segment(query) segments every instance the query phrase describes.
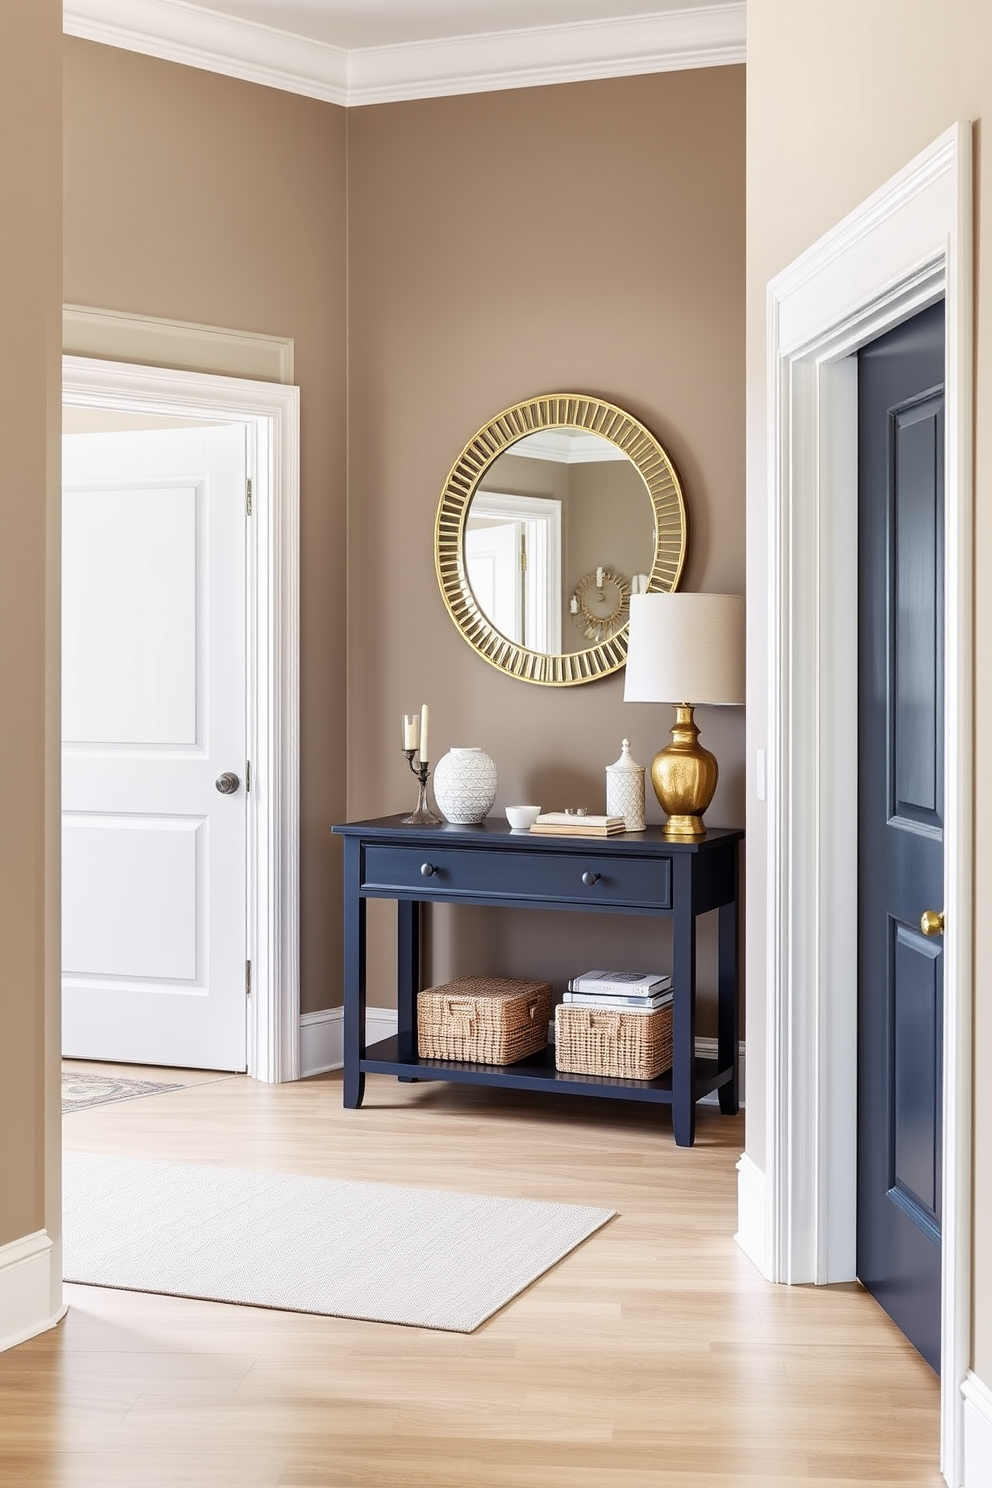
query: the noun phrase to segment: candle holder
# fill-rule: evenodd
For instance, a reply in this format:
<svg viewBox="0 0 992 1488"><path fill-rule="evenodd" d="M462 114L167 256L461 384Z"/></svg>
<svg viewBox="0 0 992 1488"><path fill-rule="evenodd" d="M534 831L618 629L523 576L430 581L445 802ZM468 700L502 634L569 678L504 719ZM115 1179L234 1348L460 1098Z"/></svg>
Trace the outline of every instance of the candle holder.
<svg viewBox="0 0 992 1488"><path fill-rule="evenodd" d="M403 751L411 771L417 778L419 783L418 803L413 813L403 819L403 824L420 825L442 825L442 818L436 815L429 806L427 789L430 772L429 763L419 760L414 766L414 759L417 755L417 749L404 749Z"/></svg>

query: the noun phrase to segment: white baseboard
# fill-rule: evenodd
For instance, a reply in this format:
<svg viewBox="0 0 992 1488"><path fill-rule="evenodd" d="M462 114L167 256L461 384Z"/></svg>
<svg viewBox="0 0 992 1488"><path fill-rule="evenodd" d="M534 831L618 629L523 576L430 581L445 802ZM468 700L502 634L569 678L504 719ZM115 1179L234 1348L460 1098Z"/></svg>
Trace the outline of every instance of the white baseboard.
<svg viewBox="0 0 992 1488"><path fill-rule="evenodd" d="M992 1390L970 1370L961 1388L964 1399L964 1469L963 1488L992 1488Z"/></svg>
<svg viewBox="0 0 992 1488"><path fill-rule="evenodd" d="M53 1277L53 1269L58 1259L58 1253L46 1231L41 1230L8 1243L0 1248L0 1351L8 1349L55 1326L65 1313L66 1307L61 1302L53 1313L53 1298L61 1298L61 1276Z"/></svg>
<svg viewBox="0 0 992 1488"><path fill-rule="evenodd" d="M738 1174L738 1230L733 1238L762 1275L766 1274L765 1205L765 1174L745 1152L736 1166Z"/></svg>
<svg viewBox="0 0 992 1488"><path fill-rule="evenodd" d="M300 1078L343 1068L343 1008L337 1007L300 1015ZM373 1043L396 1033L397 1014L395 1009L366 1007L366 1040Z"/></svg>
<svg viewBox="0 0 992 1488"><path fill-rule="evenodd" d="M300 1015L300 1066L301 1078L341 1068L343 1064L343 1008L337 1007ZM366 1011L366 1042L373 1043L396 1034L397 1014L395 1009L369 1006ZM701 1057L716 1058L717 1042L716 1038L696 1037L696 1052ZM745 1047L743 1041L740 1046L740 1105L744 1105ZM718 1104L718 1091L705 1096L699 1104ZM549 1032L552 1038L554 1025L550 1024Z"/></svg>

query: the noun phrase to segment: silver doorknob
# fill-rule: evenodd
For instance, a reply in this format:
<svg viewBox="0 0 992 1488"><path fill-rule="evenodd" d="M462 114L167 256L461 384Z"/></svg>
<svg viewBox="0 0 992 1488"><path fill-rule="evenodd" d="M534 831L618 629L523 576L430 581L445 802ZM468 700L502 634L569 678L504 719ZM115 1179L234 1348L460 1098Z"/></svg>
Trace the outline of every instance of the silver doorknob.
<svg viewBox="0 0 992 1488"><path fill-rule="evenodd" d="M932 937L944 934L944 913L932 910L925 910L921 916L920 926L923 936Z"/></svg>
<svg viewBox="0 0 992 1488"><path fill-rule="evenodd" d="M225 772L218 777L215 783L218 792L225 795L230 795L235 793L239 790L240 782L239 777L232 772Z"/></svg>

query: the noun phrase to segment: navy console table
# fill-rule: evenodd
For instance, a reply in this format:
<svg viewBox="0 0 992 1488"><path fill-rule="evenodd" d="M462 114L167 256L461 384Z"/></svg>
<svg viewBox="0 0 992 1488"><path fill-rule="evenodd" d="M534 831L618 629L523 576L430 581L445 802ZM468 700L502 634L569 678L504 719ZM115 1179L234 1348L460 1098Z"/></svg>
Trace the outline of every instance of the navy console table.
<svg viewBox="0 0 992 1488"><path fill-rule="evenodd" d="M675 1142L686 1147L694 1141L696 1101L715 1089L725 1115L738 1111L738 859L742 830L712 828L702 840L681 842L665 838L659 828L602 839L546 836L513 831L494 817L477 826L408 827L396 816L336 826L332 830L344 837L344 1105L361 1106L366 1072L390 1074L402 1079L428 1079L671 1104ZM673 919L674 1061L672 1070L652 1081L638 1081L557 1072L553 1046L508 1067L419 1058L417 1043L416 997L421 987L422 906L430 902L660 916ZM398 1034L366 1048L366 905L369 898L396 899L398 907ZM696 916L715 909L719 911L718 1050L716 1060L695 1056Z"/></svg>

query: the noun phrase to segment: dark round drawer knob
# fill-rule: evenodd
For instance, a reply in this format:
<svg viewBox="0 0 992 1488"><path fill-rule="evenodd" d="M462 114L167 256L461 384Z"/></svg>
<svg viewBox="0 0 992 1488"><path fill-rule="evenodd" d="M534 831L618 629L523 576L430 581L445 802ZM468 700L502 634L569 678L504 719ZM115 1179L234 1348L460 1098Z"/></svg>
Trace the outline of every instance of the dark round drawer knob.
<svg viewBox="0 0 992 1488"><path fill-rule="evenodd" d="M600 875L591 871L587 871L582 874L582 883L587 886L592 886L599 881Z"/></svg>
<svg viewBox="0 0 992 1488"><path fill-rule="evenodd" d="M434 875L436 871L435 866L428 862L426 862L421 865L420 871L422 876L428 878Z"/></svg>

